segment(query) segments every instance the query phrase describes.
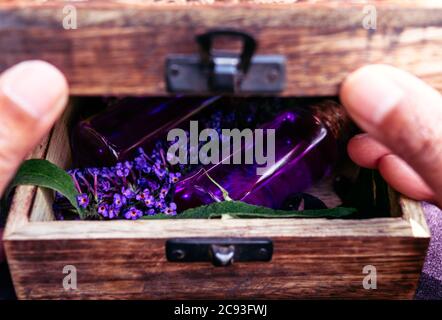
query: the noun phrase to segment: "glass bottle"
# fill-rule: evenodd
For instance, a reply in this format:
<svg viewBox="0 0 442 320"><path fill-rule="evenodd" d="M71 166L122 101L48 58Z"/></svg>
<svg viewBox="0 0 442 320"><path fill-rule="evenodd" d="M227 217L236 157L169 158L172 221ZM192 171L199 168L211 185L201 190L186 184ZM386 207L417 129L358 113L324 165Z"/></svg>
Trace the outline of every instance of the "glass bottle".
<svg viewBox="0 0 442 320"><path fill-rule="evenodd" d="M77 123L72 129L71 142L74 164L78 167L97 167L114 165L116 162L131 159L137 149L141 147L147 150L152 149L155 141L165 136L170 129L178 127L183 123L194 117L220 98L216 96L207 98L202 97L146 98L125 98L104 112L95 115Z"/></svg>
<svg viewBox="0 0 442 320"><path fill-rule="evenodd" d="M218 163L206 166L190 173L181 179L176 186L174 201L177 205L179 211L198 206L224 200L223 189L228 192L230 198L248 203L277 209L281 209L285 200L291 195L307 189L330 172L337 158L337 140L347 122L345 115L340 105L332 101L327 102L313 106L310 110L300 109L293 109L279 113L276 117L260 127L264 129L275 129L275 163L264 170L263 174L257 175L257 164L226 164L228 159L224 158ZM243 143L241 152L254 146ZM233 156L233 151L228 157Z"/></svg>

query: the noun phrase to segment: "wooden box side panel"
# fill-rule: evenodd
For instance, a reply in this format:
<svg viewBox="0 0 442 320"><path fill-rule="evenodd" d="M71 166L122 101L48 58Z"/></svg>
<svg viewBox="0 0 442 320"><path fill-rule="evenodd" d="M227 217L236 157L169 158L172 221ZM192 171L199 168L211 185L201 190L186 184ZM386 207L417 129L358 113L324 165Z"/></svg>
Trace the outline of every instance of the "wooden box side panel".
<svg viewBox="0 0 442 320"><path fill-rule="evenodd" d="M418 281L428 243L426 238L418 239L403 237L336 237L332 238L316 237L274 238L274 257L270 263L239 263L229 267L214 267L207 263L184 264L167 262L165 256L164 239L139 239L135 241L119 239L107 240L77 240L7 241L8 258L18 297L24 299L134 299L195 298L199 299L244 298L267 298L274 299L297 298L374 298L400 299L413 297ZM368 290L363 288L363 268L368 265L375 266L377 273L377 289ZM77 290L65 290L63 286L64 273L63 268L68 265L76 267Z"/></svg>
<svg viewBox="0 0 442 320"><path fill-rule="evenodd" d="M194 36L213 28L234 28L251 33L259 42L258 52L262 54L284 54L287 59L287 84L283 95L336 95L340 84L347 74L360 66L372 63L383 63L392 64L416 74L442 91L442 73L440 68L442 36L442 6L434 3L395 1L376 1L376 29L364 28L364 21L368 16L363 3L359 3L328 1L280 5L253 4L253 2L231 4L223 2L212 5L154 5L140 1L136 3L107 1L75 2L78 29L63 29L65 1L51 1L25 6L17 2L0 3L0 71L20 61L27 59L44 59L58 66L67 76L72 94L144 94L151 95L166 94L164 79L164 61L169 53L198 53Z"/></svg>

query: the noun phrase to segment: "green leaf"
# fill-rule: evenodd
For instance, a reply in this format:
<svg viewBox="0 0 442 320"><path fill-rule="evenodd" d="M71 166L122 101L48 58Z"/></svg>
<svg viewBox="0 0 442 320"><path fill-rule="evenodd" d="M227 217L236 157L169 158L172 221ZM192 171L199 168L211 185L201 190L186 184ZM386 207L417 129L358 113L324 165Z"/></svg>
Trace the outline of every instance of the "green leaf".
<svg viewBox="0 0 442 320"><path fill-rule="evenodd" d="M77 205L76 197L78 194L71 177L67 172L46 160L36 159L32 159L23 162L15 177L9 186L5 195L5 199L13 188L19 185L32 185L51 189L58 192L67 198L83 219L83 210Z"/></svg>
<svg viewBox="0 0 442 320"><path fill-rule="evenodd" d="M276 210L260 206L251 205L240 201L224 201L222 202L216 202L209 205L202 206L195 208L189 209L175 216L170 216L163 214L142 217L142 219L205 219L220 218L224 215L227 215L233 218L338 218L346 216L356 212L356 209L352 208L337 207L330 209L309 210L297 211Z"/></svg>

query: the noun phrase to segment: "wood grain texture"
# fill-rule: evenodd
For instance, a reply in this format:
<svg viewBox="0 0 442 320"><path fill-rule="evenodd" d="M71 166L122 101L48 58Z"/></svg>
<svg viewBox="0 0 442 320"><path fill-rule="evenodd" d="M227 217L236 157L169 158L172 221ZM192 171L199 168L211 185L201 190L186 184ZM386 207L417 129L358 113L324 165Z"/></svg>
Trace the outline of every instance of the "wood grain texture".
<svg viewBox="0 0 442 320"><path fill-rule="evenodd" d="M96 240L47 240L6 242L9 263L18 297L24 299L173 299L195 298L199 299L254 298L282 299L289 298L368 298L409 299L413 297L422 265L428 240L402 237L274 237L274 258L268 263L239 263L229 267L216 268L208 263L193 263L183 264L166 262L164 250L164 239L139 239L135 241L120 239ZM65 265L73 265L77 268L78 290L64 291L62 282L65 275L62 271ZM365 276L362 271L365 265L374 265L377 270L377 290L364 290L362 283Z"/></svg>
<svg viewBox="0 0 442 320"><path fill-rule="evenodd" d="M423 208L422 203L414 201L404 196L399 198L399 203L402 209L403 214L403 218L409 222L412 232L415 237L430 237L430 230L426 222L425 214Z"/></svg>
<svg viewBox="0 0 442 320"><path fill-rule="evenodd" d="M164 239L176 237L202 237L206 236L223 237L276 237L280 236L289 237L326 237L347 236L364 237L369 236L414 237L409 223L401 218L383 218L359 220L319 219L229 219L221 220L217 219L207 220L197 219L149 221L138 220L134 221L117 220L113 221L66 221L44 222L32 222L8 234L7 240L25 240L29 239L42 240L85 239L109 239L113 238L136 239L140 238L153 239Z"/></svg>
<svg viewBox="0 0 442 320"><path fill-rule="evenodd" d="M287 85L283 95L309 96L314 95L335 95L346 75L360 66L371 63L388 63L405 69L416 74L442 91L442 50L442 6L434 2L386 1L375 1L378 17L376 30L367 30L362 27L364 3L355 4L351 1L302 2L293 4L262 4L244 1L235 4L223 1L208 5L171 4L167 5L155 4L150 1L98 1L72 2L77 9L78 30L64 30L62 26L64 1L31 2L27 1L8 1L0 3L0 71L19 61L38 58L50 61L64 71L68 78L72 94L122 94L129 95L142 94L151 95L166 94L163 76L165 56L172 53L196 53L195 35L213 28L228 27L250 32L259 42L259 54L284 54L287 58Z"/></svg>
<svg viewBox="0 0 442 320"><path fill-rule="evenodd" d="M60 119L55 123L45 157L45 159L62 168L68 168L70 165L72 157L71 153L68 128L74 109L72 99L69 103ZM36 194L29 219L32 221L50 221L55 219L52 211L52 204L54 197L53 192L46 189L38 188Z"/></svg>
<svg viewBox="0 0 442 320"><path fill-rule="evenodd" d="M6 227L4 232L5 236L24 226L28 223L32 204L33 204L37 188L33 186L18 186L15 191L12 201L10 209L10 213L8 216ZM36 147L27 157L29 159L37 158L38 159L46 157L46 153L49 145L50 138L52 133L46 135L42 140Z"/></svg>

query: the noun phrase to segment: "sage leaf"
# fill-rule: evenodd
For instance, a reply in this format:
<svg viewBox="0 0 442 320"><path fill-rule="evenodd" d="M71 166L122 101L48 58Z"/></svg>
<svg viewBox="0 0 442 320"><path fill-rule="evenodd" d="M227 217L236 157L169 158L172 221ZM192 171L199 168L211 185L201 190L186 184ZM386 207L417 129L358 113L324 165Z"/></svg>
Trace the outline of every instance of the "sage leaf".
<svg viewBox="0 0 442 320"><path fill-rule="evenodd" d="M169 216L164 214L160 214L149 216L143 216L142 219L207 219L220 218L226 214L232 218L340 218L355 213L357 209L353 208L338 207L329 209L307 210L299 211L277 210L260 206L251 205L240 201L224 201L185 210L181 213L174 216Z"/></svg>
<svg viewBox="0 0 442 320"><path fill-rule="evenodd" d="M77 205L76 196L79 194L76 189L73 181L70 175L62 169L46 160L38 159L32 159L23 162L16 174L16 175L8 187L5 198L6 198L13 188L20 185L32 185L50 189L56 191L68 199L74 208L78 211L79 215L83 218L83 210Z"/></svg>

